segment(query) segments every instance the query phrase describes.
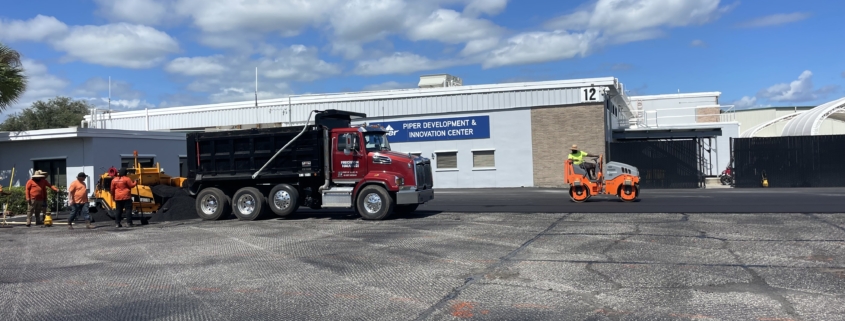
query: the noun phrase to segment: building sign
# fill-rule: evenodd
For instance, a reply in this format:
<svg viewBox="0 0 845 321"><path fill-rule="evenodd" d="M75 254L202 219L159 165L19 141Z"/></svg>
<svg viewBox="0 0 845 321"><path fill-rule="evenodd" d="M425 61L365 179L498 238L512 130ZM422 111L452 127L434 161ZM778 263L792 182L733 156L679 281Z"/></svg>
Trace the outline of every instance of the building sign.
<svg viewBox="0 0 845 321"><path fill-rule="evenodd" d="M416 142L425 141L454 140L462 140L490 138L490 127L489 116L474 116L470 117L462 117L435 119L408 120L400 121L377 123L371 123L374 125L379 125L385 128L388 132L388 139L390 143Z"/></svg>

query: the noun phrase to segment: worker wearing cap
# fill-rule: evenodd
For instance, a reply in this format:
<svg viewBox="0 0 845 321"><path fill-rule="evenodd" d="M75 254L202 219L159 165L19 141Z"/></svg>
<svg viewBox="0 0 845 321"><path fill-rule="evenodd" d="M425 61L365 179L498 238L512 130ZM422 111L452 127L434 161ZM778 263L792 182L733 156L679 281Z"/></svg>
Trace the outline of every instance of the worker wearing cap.
<svg viewBox="0 0 845 321"><path fill-rule="evenodd" d="M68 228L73 229L72 223L78 215L82 215L86 222L86 227L89 229L93 228L88 211L88 202L87 187L85 181L87 176L84 172L80 172L77 176L77 180L72 182L68 189L69 196L72 213L68 220Z"/></svg>
<svg viewBox="0 0 845 321"><path fill-rule="evenodd" d="M596 167L594 163L583 162L583 157L599 157L598 155L590 154L584 151L579 150L577 145L572 145L571 149L571 153L568 155L568 159L572 160L573 164L579 166L587 171L588 175L592 179L596 179L596 175L595 170Z"/></svg>
<svg viewBox="0 0 845 321"><path fill-rule="evenodd" d="M26 190L25 195L28 206L27 215L27 221L26 226L30 228L31 224L32 216L35 215L36 225L41 225L43 222L40 216L47 199L47 189L48 187L55 192L59 192L57 188L49 183L45 177L47 173L38 169L27 183L25 188Z"/></svg>
<svg viewBox="0 0 845 321"><path fill-rule="evenodd" d="M113 195L116 206L115 211L115 223L118 228L122 227L121 222L124 211L125 211L129 227L133 227L134 225L132 219L132 204L133 202L131 193L131 189L135 187L137 183L126 176L127 172L127 168L121 168L118 173L117 177L112 180L110 188L111 195Z"/></svg>

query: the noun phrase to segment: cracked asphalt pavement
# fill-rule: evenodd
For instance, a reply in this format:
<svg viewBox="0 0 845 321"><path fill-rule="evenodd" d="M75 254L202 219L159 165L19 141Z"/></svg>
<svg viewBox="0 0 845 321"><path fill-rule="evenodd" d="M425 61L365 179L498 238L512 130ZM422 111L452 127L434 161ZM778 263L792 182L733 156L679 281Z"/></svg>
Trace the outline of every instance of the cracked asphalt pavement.
<svg viewBox="0 0 845 321"><path fill-rule="evenodd" d="M845 213L466 213L430 210L425 206L417 213L384 221L364 221L347 212L304 212L290 219L205 222L196 220L155 224L120 230L103 223L95 230L68 230L62 223L50 228L0 228L0 320L538 320L845 320Z"/></svg>

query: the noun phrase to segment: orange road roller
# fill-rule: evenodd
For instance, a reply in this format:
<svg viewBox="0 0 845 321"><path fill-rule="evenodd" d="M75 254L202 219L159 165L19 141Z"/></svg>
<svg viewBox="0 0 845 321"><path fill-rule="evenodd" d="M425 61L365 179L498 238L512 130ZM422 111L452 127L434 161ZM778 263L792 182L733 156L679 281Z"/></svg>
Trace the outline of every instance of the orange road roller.
<svg viewBox="0 0 845 321"><path fill-rule="evenodd" d="M596 163L595 179L590 179L585 169L578 165L574 165L572 160L569 159L565 161L564 170L564 175L565 183L570 186L569 191L570 198L575 202L585 202L592 196L604 194L611 195L615 195L624 202L632 202L637 200L639 195L639 176L638 169L633 166L616 162L609 162L603 165L603 155L600 155Z"/></svg>

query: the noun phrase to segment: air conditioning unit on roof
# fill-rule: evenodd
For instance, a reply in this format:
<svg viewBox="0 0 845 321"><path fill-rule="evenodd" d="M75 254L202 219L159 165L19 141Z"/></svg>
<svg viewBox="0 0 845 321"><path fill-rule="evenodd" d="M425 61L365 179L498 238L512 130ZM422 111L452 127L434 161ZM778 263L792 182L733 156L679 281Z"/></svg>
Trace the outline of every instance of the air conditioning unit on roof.
<svg viewBox="0 0 845 321"><path fill-rule="evenodd" d="M446 74L438 74L434 75L425 75L420 77L420 81L418 85L419 88L432 88L445 87L462 86L462 80L461 78Z"/></svg>

